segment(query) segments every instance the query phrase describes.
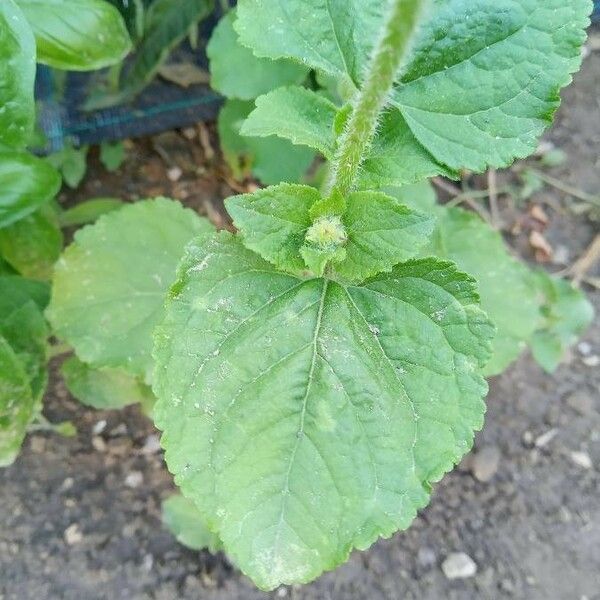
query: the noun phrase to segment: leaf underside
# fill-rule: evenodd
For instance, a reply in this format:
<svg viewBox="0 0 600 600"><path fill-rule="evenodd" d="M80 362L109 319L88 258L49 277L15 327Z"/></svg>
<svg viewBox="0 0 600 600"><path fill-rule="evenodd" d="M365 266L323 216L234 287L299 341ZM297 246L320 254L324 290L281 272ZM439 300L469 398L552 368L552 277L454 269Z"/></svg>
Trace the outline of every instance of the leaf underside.
<svg viewBox="0 0 600 600"><path fill-rule="evenodd" d="M344 561L353 547L364 549L376 539L407 527L429 497L430 482L439 480L471 446L474 430L482 427L486 384L476 371L489 357L489 340L494 330L478 307L474 282L451 264L431 259L406 263L359 286L347 286L325 279L302 280L277 271L227 233L190 243L167 305L167 316L155 335L155 390L159 400L154 410L168 464L185 496L194 501L208 526L220 536L229 555L261 588L270 589L282 583L303 583Z"/></svg>

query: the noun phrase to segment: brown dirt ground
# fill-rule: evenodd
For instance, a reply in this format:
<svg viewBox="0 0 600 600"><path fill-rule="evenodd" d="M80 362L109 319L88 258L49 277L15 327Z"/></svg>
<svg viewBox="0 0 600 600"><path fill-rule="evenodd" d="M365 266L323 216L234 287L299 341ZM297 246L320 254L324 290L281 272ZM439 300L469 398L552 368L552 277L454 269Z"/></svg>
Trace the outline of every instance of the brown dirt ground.
<svg viewBox="0 0 600 600"><path fill-rule="evenodd" d="M430 506L421 512L411 529L375 544L368 552L355 552L346 565L303 588L282 588L271 594L261 593L222 557L185 550L160 524L160 502L173 488L160 454L143 450L154 428L135 406L120 412L98 412L81 406L69 396L58 376L52 378L45 413L53 421L72 419L78 428L77 438L65 439L49 434L30 435L16 464L0 472L0 600L253 600L275 598L334 600L465 599L600 600L600 367L586 366L582 354L575 349L569 361L552 376L543 374L528 355L521 358L509 371L491 381L486 427L477 437L475 451L494 445L502 453L498 471L489 483L478 482L465 463L436 487ZM196 138L190 141L177 132L131 143L128 162L115 174L106 174L94 155L86 181L76 193L66 192L61 200L67 205L80 198L113 195L131 199L160 194L182 199L220 225L226 225L221 199L231 193L225 172ZM559 119L547 138L568 153L568 162L552 174L592 193L600 189L598 150L600 146L600 110L597 85L600 80L600 53L591 53L573 87L566 91ZM551 217L546 237L573 261L590 242L598 226L566 209L571 200L548 190L534 198ZM454 551L466 551L479 565L476 577L448 582L439 567L446 556ZM600 354L600 324L597 320L585 337L594 354ZM587 470L573 463L571 451L587 451L595 466ZM508 240L531 259L524 231ZM556 436L540 449L532 440L554 428ZM65 538L65 530L74 524L82 539L69 545ZM139 487L129 487L124 480L134 471L144 476ZM184 175L176 182L169 181L166 169L180 167ZM91 428L102 419L109 424L95 437ZM600 293L589 290L599 312ZM510 221L515 217L507 208L503 214Z"/></svg>

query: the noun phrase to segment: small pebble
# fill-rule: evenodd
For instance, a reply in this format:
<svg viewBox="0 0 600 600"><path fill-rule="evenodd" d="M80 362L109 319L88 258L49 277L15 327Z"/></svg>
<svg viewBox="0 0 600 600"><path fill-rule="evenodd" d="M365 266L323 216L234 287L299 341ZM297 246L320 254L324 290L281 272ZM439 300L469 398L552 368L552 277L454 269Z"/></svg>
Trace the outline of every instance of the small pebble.
<svg viewBox="0 0 600 600"><path fill-rule="evenodd" d="M582 358L582 362L587 366L590 367L596 367L600 365L600 356L598 355L590 355Z"/></svg>
<svg viewBox="0 0 600 600"><path fill-rule="evenodd" d="M461 579L473 577L477 572L477 565L470 556L462 552L458 552L456 553L452 553L442 562L442 570L447 579Z"/></svg>
<svg viewBox="0 0 600 600"><path fill-rule="evenodd" d="M98 435L102 433L106 427L108 421L104 420L100 420L94 424L93 429L92 427L92 432L94 435Z"/></svg>
<svg viewBox="0 0 600 600"><path fill-rule="evenodd" d="M62 490L66 491L72 488L74 483L74 479L71 477L66 477L61 486Z"/></svg>
<svg viewBox="0 0 600 600"><path fill-rule="evenodd" d="M150 572L152 569L154 562L154 558L152 554L146 554L143 559L142 566L142 567L145 571Z"/></svg>
<svg viewBox="0 0 600 600"><path fill-rule="evenodd" d="M585 342L580 342L577 347L577 348L579 352L582 356L587 356L591 354L592 348L591 344L587 342L583 341Z"/></svg>
<svg viewBox="0 0 600 600"><path fill-rule="evenodd" d="M495 446L485 446L474 455L471 466L471 470L475 478L481 482L487 482L491 480L497 472L501 456L500 450Z"/></svg>
<svg viewBox="0 0 600 600"><path fill-rule="evenodd" d="M114 437L123 436L128 434L127 426L123 423L121 423L115 427L110 431L110 435Z"/></svg>
<svg viewBox="0 0 600 600"><path fill-rule="evenodd" d="M158 453L161 449L159 436L155 434L152 434L147 437L141 450L141 454L150 455Z"/></svg>
<svg viewBox="0 0 600 600"><path fill-rule="evenodd" d="M570 453L570 457L574 464L584 469L592 469L593 465L592 461L588 453L580 451L574 451Z"/></svg>
<svg viewBox="0 0 600 600"><path fill-rule="evenodd" d="M132 488L136 488L140 486L143 482L143 474L139 471L133 471L127 475L125 479L125 486Z"/></svg>
<svg viewBox="0 0 600 600"><path fill-rule="evenodd" d="M101 452L105 452L106 450L106 443L102 437L98 436L94 436L91 441L93 446L96 451Z"/></svg>
<svg viewBox="0 0 600 600"><path fill-rule="evenodd" d="M74 523L67 528L64 532L64 539L68 545L74 545L81 542L83 538L83 535L80 529L78 524Z"/></svg>
<svg viewBox="0 0 600 600"><path fill-rule="evenodd" d="M168 179L172 182L176 182L180 180L183 174L182 169L176 166L176 167L169 168L167 171L167 175Z"/></svg>
<svg viewBox="0 0 600 600"><path fill-rule="evenodd" d="M553 428L541 435L536 438L534 443L537 448L543 448L547 446L554 438L558 433L558 429Z"/></svg>

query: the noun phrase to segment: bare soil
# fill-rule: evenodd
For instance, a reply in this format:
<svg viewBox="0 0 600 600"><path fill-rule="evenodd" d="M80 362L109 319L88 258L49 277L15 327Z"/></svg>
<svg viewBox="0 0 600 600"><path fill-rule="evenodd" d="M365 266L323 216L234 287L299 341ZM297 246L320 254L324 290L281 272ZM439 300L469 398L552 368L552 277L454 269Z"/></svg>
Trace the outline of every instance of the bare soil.
<svg viewBox="0 0 600 600"><path fill-rule="evenodd" d="M260 592L221 555L187 551L160 524L160 503L174 488L156 446L156 430L135 406L119 412L99 412L84 408L70 397L59 377L52 377L44 414L52 421L72 419L79 431L72 440L42 433L30 435L16 464L0 473L0 600L253 600L272 598L331 600L470 599L600 600L600 368L592 357L600 354L600 324L597 320L568 360L554 375L545 375L527 354L504 374L492 380L485 429L478 434L474 453L498 449L500 458L496 473L485 483L473 477L472 455L436 487L430 506L421 512L411 529L375 544L368 552L355 552L346 565L305 587L281 588L270 594ZM189 132L172 132L130 144L128 161L116 174L107 174L93 155L89 173L79 190L62 195L65 204L96 196L116 196L131 199L159 194L179 198L221 226L228 226L221 200L235 188L208 145ZM600 54L591 53L573 87L566 91L557 123L546 138L568 153L568 162L551 174L593 194L599 191L600 107L598 101ZM545 235L566 262L574 262L598 231L598 224L567 209L572 200L548 189L534 198L551 219ZM451 552L466 552L478 565L477 575L467 579L448 581L440 566ZM514 229L507 241L532 261L525 232ZM592 468L581 466L572 452L586 452L592 460ZM590 296L600 312L600 292L589 289Z"/></svg>

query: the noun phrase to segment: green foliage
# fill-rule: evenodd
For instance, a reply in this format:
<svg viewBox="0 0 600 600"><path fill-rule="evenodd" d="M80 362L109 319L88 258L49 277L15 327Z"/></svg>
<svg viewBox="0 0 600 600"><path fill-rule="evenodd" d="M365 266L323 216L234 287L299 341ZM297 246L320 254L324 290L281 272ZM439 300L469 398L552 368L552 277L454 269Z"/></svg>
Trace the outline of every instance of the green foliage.
<svg viewBox="0 0 600 600"><path fill-rule="evenodd" d="M118 9L122 16L131 37L135 40L137 40L143 36L144 28L144 23L145 9L143 0L106 0Z"/></svg>
<svg viewBox="0 0 600 600"><path fill-rule="evenodd" d="M347 198L342 217L337 220L319 214L315 220L311 216L311 208L320 201L321 196L316 189L306 186L283 184L249 194L227 199L227 207L243 237L244 244L281 269L296 273L311 271L320 277L328 260L334 259L333 271L345 280L360 281L380 272L389 270L398 263L414 256L426 242L433 229L433 220L406 207L390 196L377 192L356 192Z"/></svg>
<svg viewBox="0 0 600 600"><path fill-rule="evenodd" d="M0 228L5 227L29 215L53 198L60 188L60 177L53 167L43 160L23 152L12 152L0 151Z"/></svg>
<svg viewBox="0 0 600 600"><path fill-rule="evenodd" d="M264 137L275 135L289 140L298 145L305 145L317 150L324 156L329 159L333 158L336 142L334 134L333 124L337 114L337 107L325 97L307 89L299 87L282 87L260 97L256 100L256 107L242 126L241 133L246 136Z"/></svg>
<svg viewBox="0 0 600 600"><path fill-rule="evenodd" d="M464 168L480 172L488 166L502 167L534 151L539 135L550 121L559 101L558 90L570 81L570 74L578 69L591 4L588 0L504 0L494 3L483 0L434 0L393 93L390 119L394 127L393 144L395 155L404 159L405 180L395 184L416 182L413 171L422 177L451 172ZM345 0L293 2L286 0L240 0L235 26L241 42L261 57L295 59L337 79L350 80L359 86L385 13L385 4L375 0L349 3Z"/></svg>
<svg viewBox="0 0 600 600"><path fill-rule="evenodd" d="M244 100L251 100L277 87L290 84L300 84L306 77L309 69L287 60L277 61L257 59L250 50L239 44L233 25L235 18L235 9L222 18L213 33L207 48L207 54L210 62L211 84L213 88L229 98Z"/></svg>
<svg viewBox="0 0 600 600"><path fill-rule="evenodd" d="M222 544L217 536L210 531L205 525L199 512L192 502L180 495L173 495L166 499L162 505L162 517L165 525L181 544L193 550L200 550L207 549L214 553L218 551L222 548Z"/></svg>
<svg viewBox="0 0 600 600"><path fill-rule="evenodd" d="M49 280L51 277L53 266L60 255L63 245L63 236L59 224L57 213L53 207L47 204L41 207L35 212L5 228L0 229L0 255L23 276L36 279Z"/></svg>
<svg viewBox="0 0 600 600"><path fill-rule="evenodd" d="M0 6L0 144L11 147L23 147L33 130L35 111L33 95L35 72L35 41L24 15L12 0L4 0Z"/></svg>
<svg viewBox="0 0 600 600"><path fill-rule="evenodd" d="M133 204L100 217L95 224L79 230L56 266L51 301L47 315L56 335L67 342L74 348L78 358L94 367L122 368L148 380L152 371L151 348L152 331L162 317L164 296L174 278L176 266L186 244L194 237L212 231L210 224L174 201L159 198Z"/></svg>
<svg viewBox="0 0 600 600"><path fill-rule="evenodd" d="M77 188L85 176L87 169L87 156L89 148L87 145L76 148L70 144L66 144L63 149L48 156L46 160L56 169L60 172L65 183L71 188Z"/></svg>
<svg viewBox="0 0 600 600"><path fill-rule="evenodd" d="M125 147L122 142L108 143L110 142L105 142L100 145L100 160L107 170L110 172L116 171L123 163L126 157Z"/></svg>
<svg viewBox="0 0 600 600"><path fill-rule="evenodd" d="M95 222L101 216L108 213L123 207L123 201L115 198L97 198L82 202L66 210L60 214L60 222L61 226L66 227L84 225Z"/></svg>
<svg viewBox="0 0 600 600"><path fill-rule="evenodd" d="M46 354L47 350L46 341L48 333L39 304L45 302L45 291L43 286L16 276L0 276L0 466L5 466L13 462L20 448L29 424L37 415L41 407L41 400L47 383Z"/></svg>
<svg viewBox="0 0 600 600"><path fill-rule="evenodd" d="M30 24L36 39L38 62L46 64L58 69L87 71L108 66L122 60L131 48L131 42L121 15L113 6L103 0L16 0Z"/></svg>
<svg viewBox="0 0 600 600"><path fill-rule="evenodd" d="M177 2L170 0L155 0L146 13L144 33L137 47L133 63L122 76L122 89L117 95L116 101L122 101L130 98L139 92L155 75L168 56L171 50L181 42L187 35L191 25L202 20L211 12L213 5L212 0L181 0Z"/></svg>
<svg viewBox="0 0 600 600"><path fill-rule="evenodd" d="M587 328L593 320L594 314L594 309L581 291L574 287L568 282L549 275L541 271L536 273L536 282L543 299L541 311L543 319L543 324L534 334L531 345L534 358L546 371L551 373L556 369L563 358L567 350Z"/></svg>
<svg viewBox="0 0 600 600"><path fill-rule="evenodd" d="M64 362L61 368L61 373L71 394L84 404L99 410L119 409L131 404L140 403L144 406L153 404L154 398L150 388L146 385L123 369L109 368L92 368L75 357L71 357Z"/></svg>
<svg viewBox="0 0 600 600"><path fill-rule="evenodd" d="M486 383L475 371L489 358L492 327L479 307L473 280L448 263L432 259L405 263L358 286L346 286L329 279L300 279L280 272L248 250L227 233L195 241L188 248L167 305L167 317L156 333L156 422L162 430L167 462L184 494L195 502L210 528L218 533L235 562L261 587L270 589L281 583L305 582L345 560L353 547L366 548L379 536L407 527L427 500L430 482L437 481L470 447L474 430L482 426Z"/></svg>
<svg viewBox="0 0 600 600"><path fill-rule="evenodd" d="M253 138L240 135L240 130L243 123L254 107L253 103L235 100L227 100L219 115L218 122L219 136L224 157L230 166L235 177L242 178L252 173L265 184L273 184L282 181L296 182L301 180L314 159L314 153L307 148L295 146L286 140L280 139L272 136L267 138Z"/></svg>

